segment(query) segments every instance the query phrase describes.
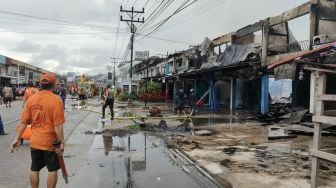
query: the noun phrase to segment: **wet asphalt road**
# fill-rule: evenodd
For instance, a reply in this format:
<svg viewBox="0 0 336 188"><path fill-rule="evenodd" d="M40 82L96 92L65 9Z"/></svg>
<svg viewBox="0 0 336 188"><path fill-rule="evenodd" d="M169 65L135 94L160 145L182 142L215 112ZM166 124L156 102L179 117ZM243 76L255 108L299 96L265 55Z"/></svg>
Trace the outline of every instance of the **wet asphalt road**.
<svg viewBox="0 0 336 188"><path fill-rule="evenodd" d="M76 105L77 101L67 100L67 108L65 112L66 118L64 129L66 144L64 156L69 176L69 184L65 184L60 171L59 176L58 187L89 187L164 187L196 187L214 187L204 181L198 172L191 172L186 173L187 169L183 169L168 157L162 139L152 135L145 135L141 133L131 136L129 142L126 136L122 138L116 137L110 137L106 140L106 135L88 135L84 132L99 130L102 126L100 119L100 114L79 110L75 110L68 106L72 103ZM15 128L19 121L16 121L5 125L5 131L10 134L5 136L0 136L0 188L4 187L7 188L30 187L29 179L30 165L30 152L28 143L26 142L21 146L19 150L13 154L8 152L8 148L15 135ZM22 102L17 102L10 108L0 107L0 113L4 123L18 119L22 111ZM44 167L40 174L40 187L46 187L47 171ZM100 111L100 106L90 107L95 111ZM127 151L121 151L116 148L123 148ZM108 120L106 124L114 123ZM197 174L191 178L192 173ZM91 101L91 103L97 103L97 101ZM131 146L129 151L127 144Z"/></svg>
<svg viewBox="0 0 336 188"><path fill-rule="evenodd" d="M22 106L22 102L18 101L13 103L11 108L7 108L3 106L0 107L0 112L4 125L5 132L10 134L5 136L0 136L0 170L0 187L12 188L25 187L29 187L30 157L30 153L29 144L25 141L18 151L13 153L9 153L8 149L15 136L15 130L16 126L21 122L19 121L14 121L19 119L23 110ZM65 139L69 138L74 131L77 126L88 116L89 112L74 110L70 110L70 106L68 106L65 112L66 118L66 122L64 126L64 133ZM69 99L68 103L72 103ZM41 173L41 177L43 177L43 173ZM41 181L41 185L43 188L42 183L43 181Z"/></svg>
<svg viewBox="0 0 336 188"><path fill-rule="evenodd" d="M15 135L15 130L16 126L20 121L15 121L11 123L6 123L15 120L17 120L22 112L22 102L17 101L13 103L11 108L6 108L3 104L0 108L0 114L2 118L3 123L5 123L4 128L5 132L10 134L5 136L0 136L0 169L1 167L0 176L0 185L6 187L27 187L28 183L28 178L29 172L24 169L29 169L29 164L28 162L30 158L29 154L29 150L26 142L15 155L10 154L8 150L9 146L13 139Z"/></svg>

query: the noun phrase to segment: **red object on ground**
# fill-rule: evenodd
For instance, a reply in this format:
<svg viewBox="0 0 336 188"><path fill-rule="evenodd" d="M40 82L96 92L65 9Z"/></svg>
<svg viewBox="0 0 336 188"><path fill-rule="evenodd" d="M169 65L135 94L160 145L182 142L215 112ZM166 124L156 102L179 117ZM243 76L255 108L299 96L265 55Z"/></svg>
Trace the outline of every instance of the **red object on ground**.
<svg viewBox="0 0 336 188"><path fill-rule="evenodd" d="M153 115L157 115L161 114L161 110L159 108L155 107L151 107L149 110L149 112L153 117Z"/></svg>
<svg viewBox="0 0 336 188"><path fill-rule="evenodd" d="M65 165L64 159L62 154L60 154L59 156L58 154L58 159L62 172L62 174L66 184L68 184L68 175ZM53 143L54 146L56 146L54 147L58 149L60 147L61 141L57 140Z"/></svg>

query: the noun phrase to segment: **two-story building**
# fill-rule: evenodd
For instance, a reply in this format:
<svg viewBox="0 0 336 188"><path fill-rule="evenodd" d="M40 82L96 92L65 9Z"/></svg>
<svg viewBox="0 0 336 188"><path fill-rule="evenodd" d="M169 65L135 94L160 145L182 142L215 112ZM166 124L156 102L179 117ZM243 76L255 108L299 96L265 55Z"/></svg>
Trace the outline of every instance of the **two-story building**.
<svg viewBox="0 0 336 188"><path fill-rule="evenodd" d="M39 83L39 78L42 73L53 73L51 72L43 69L14 59L12 58L0 55L0 82L3 86L4 84L19 85L23 85L29 83L27 82L32 82L36 85L40 84ZM61 83L66 83L66 78L65 78L60 75L56 74L56 76L60 82Z"/></svg>
<svg viewBox="0 0 336 188"><path fill-rule="evenodd" d="M206 38L199 47L168 55L166 60L165 73L163 77L166 85L166 92L173 97L178 89L183 88L187 94L191 88L196 90L197 99L201 99L211 107L229 107L233 112L238 108L245 110L249 109L255 112L268 113L270 104L271 94L270 84L275 80L288 79L291 86L289 94L291 105L308 108L310 104L309 88L311 88L310 71L303 68L296 63L277 66L268 66L290 57L294 55L313 48L313 44L324 41L333 42L332 37L335 33L335 21L336 15L330 12L336 12L335 7L335 2L324 0L317 2L313 1L305 3L276 16L265 19L241 28L236 31L223 35L211 40ZM315 19L309 20L310 30L310 37L308 41L297 42L289 27L288 22L304 15L309 15ZM313 7L320 7L316 12ZM289 88L280 88L283 90Z"/></svg>

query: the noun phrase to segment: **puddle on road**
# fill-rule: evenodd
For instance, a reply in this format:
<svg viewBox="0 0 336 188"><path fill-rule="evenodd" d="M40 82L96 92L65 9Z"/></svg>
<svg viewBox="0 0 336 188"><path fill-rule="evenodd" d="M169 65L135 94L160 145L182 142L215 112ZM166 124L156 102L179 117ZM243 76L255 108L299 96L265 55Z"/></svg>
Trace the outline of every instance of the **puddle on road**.
<svg viewBox="0 0 336 188"><path fill-rule="evenodd" d="M196 188L200 186L172 160L171 160L166 152L165 144L163 139L149 132L140 132L135 134L129 134L125 136L117 136L107 133L95 137L92 147L89 151L89 157L91 161L87 167L91 169L86 172L91 174L87 176L91 179L89 187L159 187L163 188L180 187L189 187Z"/></svg>
<svg viewBox="0 0 336 188"><path fill-rule="evenodd" d="M210 116L206 118L198 118L192 117L192 121L194 126L209 126L219 124L234 124L241 123L240 120L232 118L215 118Z"/></svg>

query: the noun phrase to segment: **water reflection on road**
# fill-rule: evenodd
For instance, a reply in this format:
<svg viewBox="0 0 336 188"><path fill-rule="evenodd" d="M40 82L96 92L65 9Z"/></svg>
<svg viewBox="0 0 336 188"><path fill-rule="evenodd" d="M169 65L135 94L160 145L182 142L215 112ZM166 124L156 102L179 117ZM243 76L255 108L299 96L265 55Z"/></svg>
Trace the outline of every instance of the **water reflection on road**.
<svg viewBox="0 0 336 188"><path fill-rule="evenodd" d="M97 135L94 140L91 148L88 153L90 160L85 170L78 174L76 179L81 181L73 181L71 185L81 187L142 187L146 188L157 187L163 188L168 187L187 187L194 188L201 187L184 171L176 164L171 160L166 152L165 144L163 139L149 132L141 132L134 134L130 134L121 137L106 133L102 135Z"/></svg>

